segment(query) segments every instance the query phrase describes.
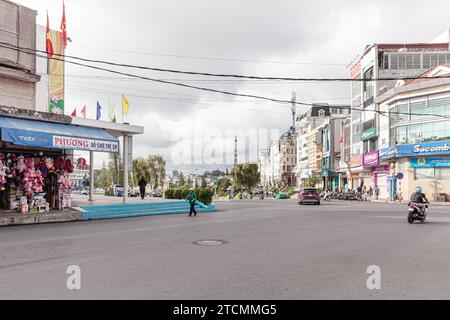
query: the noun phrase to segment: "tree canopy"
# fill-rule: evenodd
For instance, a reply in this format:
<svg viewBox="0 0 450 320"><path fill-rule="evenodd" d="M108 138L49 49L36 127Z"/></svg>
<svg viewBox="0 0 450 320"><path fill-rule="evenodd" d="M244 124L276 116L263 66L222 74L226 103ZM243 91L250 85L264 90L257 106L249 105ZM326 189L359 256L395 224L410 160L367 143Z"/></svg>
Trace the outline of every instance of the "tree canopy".
<svg viewBox="0 0 450 320"><path fill-rule="evenodd" d="M259 170L257 164L240 164L235 167L232 172L233 182L234 186L239 189L243 190L247 190L249 191L253 188L257 186L260 180L260 175Z"/></svg>

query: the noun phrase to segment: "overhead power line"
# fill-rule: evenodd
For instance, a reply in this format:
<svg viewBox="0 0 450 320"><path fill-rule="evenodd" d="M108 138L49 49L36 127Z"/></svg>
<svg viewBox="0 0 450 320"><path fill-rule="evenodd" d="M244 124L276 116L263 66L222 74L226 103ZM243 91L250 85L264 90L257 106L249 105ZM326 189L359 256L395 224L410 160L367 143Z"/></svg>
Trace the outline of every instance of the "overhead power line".
<svg viewBox="0 0 450 320"><path fill-rule="evenodd" d="M230 78L244 79L263 80L295 81L302 82L308 81L311 82L364 82L387 81L398 81L405 80L403 81L422 79L430 79L426 77L386 77L369 79L336 78L317 78L283 77L259 76L248 75L226 74L200 72L176 70L135 65L111 62L110 61L90 59L75 56L65 55L53 54L54 57L66 58L85 62L103 64L118 67L132 68L137 69L151 71L171 73L177 74L194 75L213 77ZM0 42L0 45L7 46L11 49L25 52L28 51L38 53L46 54L46 51L12 45L12 44L5 42ZM446 75L442 76L438 76L432 78L436 79L450 79L450 75Z"/></svg>
<svg viewBox="0 0 450 320"><path fill-rule="evenodd" d="M194 60L208 60L212 61L233 62L255 63L264 64L278 64L293 65L328 66L345 66L348 64L331 63L309 62L283 61L257 60L253 59L235 58L223 58L211 57L197 56L181 55L162 53L148 52L127 50L123 50L107 48L102 48L86 46L72 46L75 47L92 50L105 51L121 53L128 53L133 54L153 56L174 58L178 58Z"/></svg>
<svg viewBox="0 0 450 320"><path fill-rule="evenodd" d="M294 102L290 100L285 100L249 94L242 94L226 91L203 87L199 87L175 82L152 78L134 74L114 70L82 63L73 61L69 61L62 58L55 57L55 54L51 59L64 62L96 70L107 72L124 76L137 78L159 83L168 84L193 89L232 96L236 96L263 100L283 104L291 105L294 103L297 105L310 107L320 105L316 103L307 103L298 101ZM437 114L411 113L407 113L388 111L370 110L355 108L344 106L332 105L331 108L338 109L344 109L361 112L372 112L380 114L400 115L432 116L441 118L450 119L450 116L448 116ZM24 49L0 42L0 47L2 47L18 51L28 54L43 58L47 58L47 55L41 55L37 52L43 52L38 50Z"/></svg>

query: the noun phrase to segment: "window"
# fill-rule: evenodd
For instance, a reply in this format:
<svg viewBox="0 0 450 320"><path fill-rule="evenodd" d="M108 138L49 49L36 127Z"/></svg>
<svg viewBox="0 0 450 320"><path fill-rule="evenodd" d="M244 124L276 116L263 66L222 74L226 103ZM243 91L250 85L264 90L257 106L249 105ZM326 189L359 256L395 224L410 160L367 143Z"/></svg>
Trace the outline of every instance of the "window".
<svg viewBox="0 0 450 320"><path fill-rule="evenodd" d="M389 56L388 54L384 54L383 56L383 60L382 67L384 69L389 69Z"/></svg>
<svg viewBox="0 0 450 320"><path fill-rule="evenodd" d="M407 126L401 126L396 128L396 136L397 144L408 144L423 143L428 142L450 140L450 121L440 121L438 122L425 123L419 124L415 124ZM392 136L392 130L391 133Z"/></svg>
<svg viewBox="0 0 450 320"><path fill-rule="evenodd" d="M325 117L326 112L322 109L318 112L319 117Z"/></svg>
<svg viewBox="0 0 450 320"><path fill-rule="evenodd" d="M399 69L398 62L399 58L398 60L398 55L392 55L391 58L391 69Z"/></svg>
<svg viewBox="0 0 450 320"><path fill-rule="evenodd" d="M394 125L395 124L409 120L409 107L408 103L401 103L403 104L399 104L390 110L391 121L394 121Z"/></svg>
<svg viewBox="0 0 450 320"><path fill-rule="evenodd" d="M448 98L444 98L431 100L429 102L430 109L432 113L437 114L446 115L450 115L450 97L446 97Z"/></svg>
<svg viewBox="0 0 450 320"><path fill-rule="evenodd" d="M433 180L434 178L434 168L416 168L415 171L415 180Z"/></svg>
<svg viewBox="0 0 450 320"><path fill-rule="evenodd" d="M450 168L416 168L414 172L415 172L415 180L446 180L450 179Z"/></svg>
<svg viewBox="0 0 450 320"><path fill-rule="evenodd" d="M429 115L433 113L432 107L428 107L426 99L425 101L414 102L410 104L411 116L411 120L418 120L422 118L428 118L431 116Z"/></svg>
<svg viewBox="0 0 450 320"><path fill-rule="evenodd" d="M396 138L397 144L408 144L408 138L407 134L408 130L407 131L408 127L406 126L401 126L403 127L398 127L397 130Z"/></svg>
<svg viewBox="0 0 450 320"><path fill-rule="evenodd" d="M363 89L364 93L364 101L366 101L374 97L374 92L373 88L374 84L372 80L374 75L373 72L373 67L372 67L364 73L364 80L368 80L366 81L364 81Z"/></svg>

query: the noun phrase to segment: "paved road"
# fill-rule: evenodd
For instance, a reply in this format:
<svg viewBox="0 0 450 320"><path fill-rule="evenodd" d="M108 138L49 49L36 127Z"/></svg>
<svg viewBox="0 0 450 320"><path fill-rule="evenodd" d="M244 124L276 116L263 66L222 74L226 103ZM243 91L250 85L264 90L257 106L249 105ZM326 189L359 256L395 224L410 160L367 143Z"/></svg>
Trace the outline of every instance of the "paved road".
<svg viewBox="0 0 450 320"><path fill-rule="evenodd" d="M404 206L375 203L328 203L322 206L298 206L292 201L251 201L218 203L218 213L198 217L172 216L5 228L0 230L0 298L54 299L245 299L397 299L450 298L450 207L436 207L431 209L429 223L422 225L407 225ZM366 287L368 265L380 265L382 274L382 290L370 292ZM66 290L66 270L69 265L81 266L81 291ZM228 244L216 247L193 245L194 240L226 240Z"/></svg>

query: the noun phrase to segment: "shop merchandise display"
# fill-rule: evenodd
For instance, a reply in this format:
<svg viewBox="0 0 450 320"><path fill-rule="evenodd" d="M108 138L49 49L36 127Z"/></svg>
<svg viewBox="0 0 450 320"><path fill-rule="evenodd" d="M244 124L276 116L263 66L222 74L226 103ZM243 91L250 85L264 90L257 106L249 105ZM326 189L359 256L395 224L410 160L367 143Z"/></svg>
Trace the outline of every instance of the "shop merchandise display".
<svg viewBox="0 0 450 320"><path fill-rule="evenodd" d="M74 167L70 159L44 157L42 153L39 157L27 157L9 153L7 154L0 154L0 208L10 210L16 210L24 214L36 214L44 212L48 212L53 209L64 210L69 210L71 206L71 196L70 198L71 187L69 179L70 174L73 173Z"/></svg>

